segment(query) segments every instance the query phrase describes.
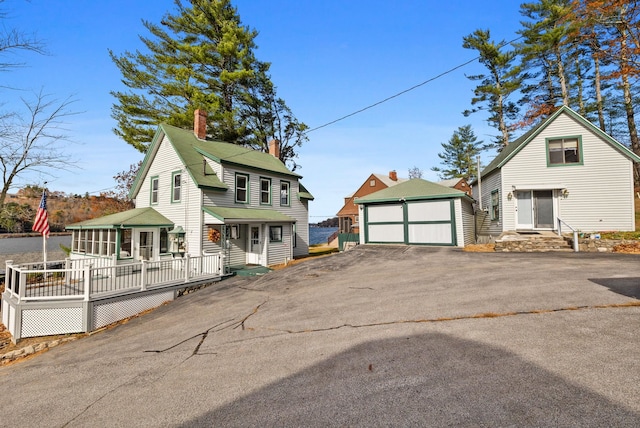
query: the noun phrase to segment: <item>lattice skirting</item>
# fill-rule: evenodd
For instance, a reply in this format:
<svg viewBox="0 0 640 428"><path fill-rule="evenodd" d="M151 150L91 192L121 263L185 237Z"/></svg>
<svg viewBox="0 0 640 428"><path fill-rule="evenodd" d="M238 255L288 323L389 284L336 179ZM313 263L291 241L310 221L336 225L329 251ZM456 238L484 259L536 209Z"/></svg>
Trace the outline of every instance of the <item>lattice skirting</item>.
<svg viewBox="0 0 640 428"><path fill-rule="evenodd" d="M22 310L21 338L59 334L76 333L83 331L83 307L69 307L66 308L28 309Z"/></svg>
<svg viewBox="0 0 640 428"><path fill-rule="evenodd" d="M95 303L93 310L93 330L97 329L115 322L137 314L146 310L154 308L159 306L165 302L174 300L174 291L168 291L160 293L121 300L115 300L103 303Z"/></svg>

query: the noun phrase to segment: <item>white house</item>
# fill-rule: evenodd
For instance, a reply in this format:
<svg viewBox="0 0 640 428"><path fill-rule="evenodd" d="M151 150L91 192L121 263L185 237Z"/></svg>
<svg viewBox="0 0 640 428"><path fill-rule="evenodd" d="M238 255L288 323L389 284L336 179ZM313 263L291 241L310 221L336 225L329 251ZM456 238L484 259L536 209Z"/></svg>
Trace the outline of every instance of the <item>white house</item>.
<svg viewBox="0 0 640 428"><path fill-rule="evenodd" d="M473 196L479 203L476 226L479 242L486 242L507 231L557 231L560 220L574 229L586 232L603 231L635 231L634 206L634 187L633 164L640 161L630 150L571 109L563 106L538 125L510 144L482 171L480 181L473 182Z"/></svg>
<svg viewBox="0 0 640 428"><path fill-rule="evenodd" d="M119 260L156 260L182 256L185 252L195 256L222 251L227 266L253 264L266 266L283 263L296 257L308 254L309 235L308 228L308 202L314 198L300 183L301 176L291 171L279 159L279 146L277 141L272 141L268 154L229 143L206 140L206 113L197 110L193 132L164 124L159 126L132 187L130 195L135 201L136 209L75 224L66 227L73 231L72 256L115 257Z"/></svg>

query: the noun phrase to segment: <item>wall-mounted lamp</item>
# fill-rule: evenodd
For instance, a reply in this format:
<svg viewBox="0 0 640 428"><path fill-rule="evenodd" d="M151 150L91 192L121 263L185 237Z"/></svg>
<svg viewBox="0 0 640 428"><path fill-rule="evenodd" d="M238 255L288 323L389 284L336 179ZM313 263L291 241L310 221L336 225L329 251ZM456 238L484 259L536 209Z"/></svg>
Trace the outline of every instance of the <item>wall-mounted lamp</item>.
<svg viewBox="0 0 640 428"><path fill-rule="evenodd" d="M510 191L507 195L508 200L511 201L513 197L513 193L511 192Z"/></svg>
<svg viewBox="0 0 640 428"><path fill-rule="evenodd" d="M563 198L567 198L569 196L569 192L568 189L564 188L563 190L562 188L562 194Z"/></svg>

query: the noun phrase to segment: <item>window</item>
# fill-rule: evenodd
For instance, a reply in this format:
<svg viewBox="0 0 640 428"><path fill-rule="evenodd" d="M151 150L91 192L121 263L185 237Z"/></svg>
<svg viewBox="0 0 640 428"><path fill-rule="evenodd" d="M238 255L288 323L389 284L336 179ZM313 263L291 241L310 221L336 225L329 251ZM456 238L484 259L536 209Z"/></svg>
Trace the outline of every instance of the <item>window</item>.
<svg viewBox="0 0 640 428"><path fill-rule="evenodd" d="M371 179L373 180L370 180L370 187L374 187L376 186L376 182L375 179Z"/></svg>
<svg viewBox="0 0 640 428"><path fill-rule="evenodd" d="M151 204L157 204L159 199L159 178L157 177L152 177L151 180Z"/></svg>
<svg viewBox="0 0 640 428"><path fill-rule="evenodd" d="M230 233L231 239L240 239L240 230L239 225L231 225L230 228Z"/></svg>
<svg viewBox="0 0 640 428"><path fill-rule="evenodd" d="M235 201L239 203L249 203L248 196L248 188L249 176L242 174L237 174L235 180L236 184L235 197Z"/></svg>
<svg viewBox="0 0 640 428"><path fill-rule="evenodd" d="M132 229L120 229L120 258L132 257Z"/></svg>
<svg viewBox="0 0 640 428"><path fill-rule="evenodd" d="M290 183L288 182L283 181L281 182L280 197L280 205L283 206L289 206L290 204Z"/></svg>
<svg viewBox="0 0 640 428"><path fill-rule="evenodd" d="M260 178L260 203L263 205L271 205L271 179L267 178Z"/></svg>
<svg viewBox="0 0 640 428"><path fill-rule="evenodd" d="M282 226L270 226L269 229L269 236L270 242L282 242Z"/></svg>
<svg viewBox="0 0 640 428"><path fill-rule="evenodd" d="M496 190L491 192L491 220L499 220L499 192Z"/></svg>
<svg viewBox="0 0 640 428"><path fill-rule="evenodd" d="M174 172L173 174L172 185L172 202L179 202L181 199L181 173L179 172Z"/></svg>
<svg viewBox="0 0 640 428"><path fill-rule="evenodd" d="M167 228L160 228L160 252L161 254L165 254L169 253L169 242L168 235L169 229Z"/></svg>
<svg viewBox="0 0 640 428"><path fill-rule="evenodd" d="M577 164L582 164L581 153L581 142L580 137L564 137L566 138L547 139L548 159L548 165L554 165Z"/></svg>

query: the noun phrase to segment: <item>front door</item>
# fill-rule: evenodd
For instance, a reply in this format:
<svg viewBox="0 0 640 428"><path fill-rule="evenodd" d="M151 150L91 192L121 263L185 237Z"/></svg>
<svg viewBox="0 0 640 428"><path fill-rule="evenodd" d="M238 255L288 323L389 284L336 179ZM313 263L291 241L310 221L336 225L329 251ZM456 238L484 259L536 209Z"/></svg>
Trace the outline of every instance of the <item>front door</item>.
<svg viewBox="0 0 640 428"><path fill-rule="evenodd" d="M247 258L246 260L248 264L253 264L260 265L260 258L262 251L261 226L250 226L249 231L249 248L247 252Z"/></svg>
<svg viewBox="0 0 640 428"><path fill-rule="evenodd" d="M515 192L516 203L515 207L516 211L516 229L522 230L541 229L554 229L554 205L553 190L528 190Z"/></svg>
<svg viewBox="0 0 640 428"><path fill-rule="evenodd" d="M154 254L154 248L153 244L154 238L154 232L151 230L139 230L137 233L137 245L135 246L137 251L136 258L144 260L153 260Z"/></svg>

